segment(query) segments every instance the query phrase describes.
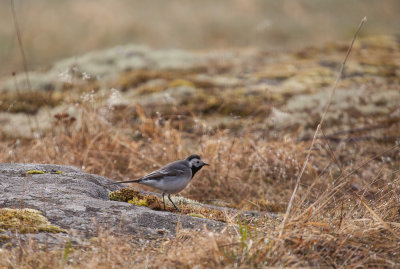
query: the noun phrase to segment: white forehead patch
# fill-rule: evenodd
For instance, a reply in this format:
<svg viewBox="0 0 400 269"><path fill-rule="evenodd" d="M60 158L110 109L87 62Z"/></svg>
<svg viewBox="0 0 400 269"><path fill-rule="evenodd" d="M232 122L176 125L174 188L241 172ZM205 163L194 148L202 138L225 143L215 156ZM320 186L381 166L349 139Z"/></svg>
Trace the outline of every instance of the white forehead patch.
<svg viewBox="0 0 400 269"><path fill-rule="evenodd" d="M197 167L201 166L202 163L201 159L195 158L190 161L192 167L193 166Z"/></svg>

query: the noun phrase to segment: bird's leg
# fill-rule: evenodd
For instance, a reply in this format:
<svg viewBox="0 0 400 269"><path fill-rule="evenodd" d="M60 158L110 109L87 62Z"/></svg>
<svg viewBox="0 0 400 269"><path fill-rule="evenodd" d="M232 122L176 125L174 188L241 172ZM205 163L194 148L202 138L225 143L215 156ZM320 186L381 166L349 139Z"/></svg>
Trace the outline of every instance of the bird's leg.
<svg viewBox="0 0 400 269"><path fill-rule="evenodd" d="M164 211L166 211L166 206L164 198L165 192L163 192L162 195L164 207Z"/></svg>
<svg viewBox="0 0 400 269"><path fill-rule="evenodd" d="M170 194L168 194L168 198L173 205L174 205L175 209L179 212L181 212L179 208L174 204L170 197Z"/></svg>

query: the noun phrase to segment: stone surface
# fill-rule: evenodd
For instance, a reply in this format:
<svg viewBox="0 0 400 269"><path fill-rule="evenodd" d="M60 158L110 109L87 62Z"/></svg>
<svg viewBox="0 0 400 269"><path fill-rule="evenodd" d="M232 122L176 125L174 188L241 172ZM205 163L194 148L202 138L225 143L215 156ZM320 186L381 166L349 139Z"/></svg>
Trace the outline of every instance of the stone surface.
<svg viewBox="0 0 400 269"><path fill-rule="evenodd" d="M123 234L135 235L139 238L156 238L162 236L174 234L178 225L184 229L201 229L205 225L213 231L223 227L223 223L211 220L175 214L170 212L156 211L146 208L122 202L110 201L108 197L109 192L121 187L107 184L114 182L104 177L85 173L76 168L70 166L39 164L2 164L0 167L0 208L31 208L39 210L53 224L68 230L68 235L62 234L33 234L32 237L42 241L53 243L63 241L73 234L79 234L86 237L96 236L100 228ZM34 174L34 171L43 171L43 174ZM30 170L32 174L26 174Z"/></svg>

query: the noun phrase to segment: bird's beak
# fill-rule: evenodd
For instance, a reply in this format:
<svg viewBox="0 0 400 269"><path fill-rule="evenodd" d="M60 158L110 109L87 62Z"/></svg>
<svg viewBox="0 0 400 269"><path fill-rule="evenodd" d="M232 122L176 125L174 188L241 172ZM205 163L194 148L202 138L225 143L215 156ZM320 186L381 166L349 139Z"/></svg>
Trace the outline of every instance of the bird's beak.
<svg viewBox="0 0 400 269"><path fill-rule="evenodd" d="M209 166L209 164L204 162L203 161L204 165L205 166Z"/></svg>

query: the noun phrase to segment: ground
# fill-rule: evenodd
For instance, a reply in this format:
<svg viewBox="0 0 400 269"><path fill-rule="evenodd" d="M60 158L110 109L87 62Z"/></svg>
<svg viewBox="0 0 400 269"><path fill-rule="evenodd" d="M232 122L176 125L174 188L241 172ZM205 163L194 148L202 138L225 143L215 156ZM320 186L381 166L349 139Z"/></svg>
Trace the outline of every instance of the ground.
<svg viewBox="0 0 400 269"><path fill-rule="evenodd" d="M0 161L68 164L81 168L86 172L106 176L115 180L139 177L170 162L196 153L211 165L198 173L190 185L180 195L206 204L227 206L238 209L271 212L283 216L303 165L314 133L348 47L347 43L332 42L327 44L278 53L253 49L193 52L180 50L164 51L135 46L127 46L94 53L56 63L45 72L35 72L30 75L32 88L26 87L23 74L4 80L0 86L2 98L0 118L1 128ZM177 231L176 236L162 241L135 244L126 238L116 236L106 231L99 231L95 240L65 247L48 254L33 242L16 248L2 249L1 255L9 258L1 259L5 266L30 267L32 263L38 266L94 267L98 266L179 267L250 267L273 266L394 267L399 265L399 190L400 44L396 36L370 36L356 41L302 177L289 217L283 230L279 222L262 221L251 223L237 217L225 221L228 229L217 232L205 228L198 231ZM16 255L21 250L29 254L23 257Z"/></svg>

